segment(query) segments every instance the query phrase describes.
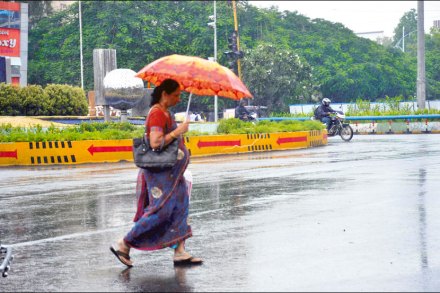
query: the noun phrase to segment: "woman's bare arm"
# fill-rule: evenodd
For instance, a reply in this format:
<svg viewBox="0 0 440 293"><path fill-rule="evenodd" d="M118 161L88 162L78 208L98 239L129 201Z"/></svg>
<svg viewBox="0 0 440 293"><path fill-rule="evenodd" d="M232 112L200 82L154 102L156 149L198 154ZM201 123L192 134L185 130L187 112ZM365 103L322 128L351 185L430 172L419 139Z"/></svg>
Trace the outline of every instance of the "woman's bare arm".
<svg viewBox="0 0 440 293"><path fill-rule="evenodd" d="M150 146L154 149L159 148L163 145L163 146L167 145L173 141L171 140L173 140L179 136L187 132L189 127L189 119L186 119L184 122L179 125L176 129L169 133L165 135L162 131L155 131L153 128L150 132Z"/></svg>

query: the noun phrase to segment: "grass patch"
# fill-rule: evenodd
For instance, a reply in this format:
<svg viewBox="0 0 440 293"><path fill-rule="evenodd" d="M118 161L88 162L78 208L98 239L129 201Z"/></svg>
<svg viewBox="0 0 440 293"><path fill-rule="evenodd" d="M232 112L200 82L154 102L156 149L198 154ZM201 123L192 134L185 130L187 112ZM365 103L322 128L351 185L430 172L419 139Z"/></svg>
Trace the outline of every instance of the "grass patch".
<svg viewBox="0 0 440 293"><path fill-rule="evenodd" d="M317 130L321 130L325 128L323 124L319 121L309 120L311 121L298 121L288 120L279 122L267 121L268 120L256 122L258 123L245 122L235 118L230 119L224 119L219 121L219 125L216 131L220 134L240 134L263 133L290 132L302 131Z"/></svg>
<svg viewBox="0 0 440 293"><path fill-rule="evenodd" d="M57 127L52 124L50 127L44 128L40 125L29 127L14 127L9 123L0 125L0 142L27 142L32 141L36 142L57 141L105 140L130 139L142 136L144 131L144 125L134 125L127 122L92 122L90 123L84 122L78 125L63 128ZM315 130L325 129L323 124L317 121L284 121L280 122L262 121L256 123L246 122L235 118L231 119L223 119L219 121L218 134L237 134L260 133L289 132ZM185 136L193 136L208 135L210 134L193 130L186 133Z"/></svg>
<svg viewBox="0 0 440 293"><path fill-rule="evenodd" d="M37 142L52 141L70 141L93 140L129 139L141 136L144 131L144 127L132 125L128 122L121 123L119 122L100 122L86 123L87 122L72 127L60 128L52 125L47 128L43 128L40 124L32 127L14 127L10 124L4 124L0 125L0 142L26 142L33 141Z"/></svg>

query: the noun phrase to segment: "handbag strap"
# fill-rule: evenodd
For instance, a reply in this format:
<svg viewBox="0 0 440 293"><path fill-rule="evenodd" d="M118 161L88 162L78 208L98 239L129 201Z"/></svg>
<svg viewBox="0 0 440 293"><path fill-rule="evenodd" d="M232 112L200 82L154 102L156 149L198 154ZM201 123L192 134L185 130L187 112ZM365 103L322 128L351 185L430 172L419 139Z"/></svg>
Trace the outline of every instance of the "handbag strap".
<svg viewBox="0 0 440 293"><path fill-rule="evenodd" d="M147 117L146 122L147 120L145 127L145 133L147 133L147 128L149 121L150 114L153 109L153 108L157 106L158 108L157 104L156 104L152 106L149 111ZM168 134L168 121L166 121L165 126L165 132L163 133ZM167 110L168 114L169 115L170 115L168 111Z"/></svg>
<svg viewBox="0 0 440 293"><path fill-rule="evenodd" d="M147 138L147 126L148 128L150 114L154 107L156 107L157 104L156 104L152 106L149 111L146 119L145 132L145 136L144 134L143 139L148 146L149 146L149 135ZM165 131L164 133L165 135L168 134L168 121L166 121L165 126ZM162 149L164 144L164 139L160 147L160 149ZM174 140L178 140L177 139L173 139L172 143ZM170 114L167 110L168 114L169 116Z"/></svg>
<svg viewBox="0 0 440 293"><path fill-rule="evenodd" d="M145 130L145 134L143 138L143 139L148 147L149 145L149 136L147 139L147 128L149 121L150 114L152 110L157 104L156 104L151 107L148 113L146 120ZM168 134L168 121L166 121L165 126L165 135ZM165 139L163 139L162 143L159 149L162 149L164 144ZM173 139L172 142L173 142L178 139ZM167 110L168 114L169 116L170 114Z"/></svg>

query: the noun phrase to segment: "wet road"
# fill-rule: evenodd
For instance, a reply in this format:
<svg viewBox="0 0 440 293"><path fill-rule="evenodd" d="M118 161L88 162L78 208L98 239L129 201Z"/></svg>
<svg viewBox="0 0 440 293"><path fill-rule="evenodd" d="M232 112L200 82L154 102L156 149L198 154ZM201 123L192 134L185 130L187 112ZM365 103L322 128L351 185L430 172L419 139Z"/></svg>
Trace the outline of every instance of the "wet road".
<svg viewBox="0 0 440 293"><path fill-rule="evenodd" d="M187 241L187 250L205 259L203 266L188 268L173 268L171 249L148 252L132 250L135 267L125 270L107 248L130 229L135 207L135 182L137 170L132 163L82 165L70 167L32 167L0 168L0 239L2 243L12 245L15 257L9 277L0 279L0 291L440 291L440 135L399 135L355 136L351 143L345 143L338 138L330 138L327 146L302 150L201 158L193 158L189 167L194 178L190 215L194 236Z"/></svg>

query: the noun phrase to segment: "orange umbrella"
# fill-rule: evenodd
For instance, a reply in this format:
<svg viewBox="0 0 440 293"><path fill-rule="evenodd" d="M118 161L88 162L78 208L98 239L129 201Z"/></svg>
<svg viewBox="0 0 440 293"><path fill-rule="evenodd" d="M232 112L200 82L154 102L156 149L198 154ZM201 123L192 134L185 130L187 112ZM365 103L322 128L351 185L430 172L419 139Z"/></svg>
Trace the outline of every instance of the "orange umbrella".
<svg viewBox="0 0 440 293"><path fill-rule="evenodd" d="M215 62L192 56L187 56L174 54L160 58L147 65L136 74L135 76L157 85L167 78L171 78L177 81L182 85L182 89L192 94L201 95L212 96L216 95L237 100L247 97L252 98L252 96L241 80L229 69Z"/></svg>

